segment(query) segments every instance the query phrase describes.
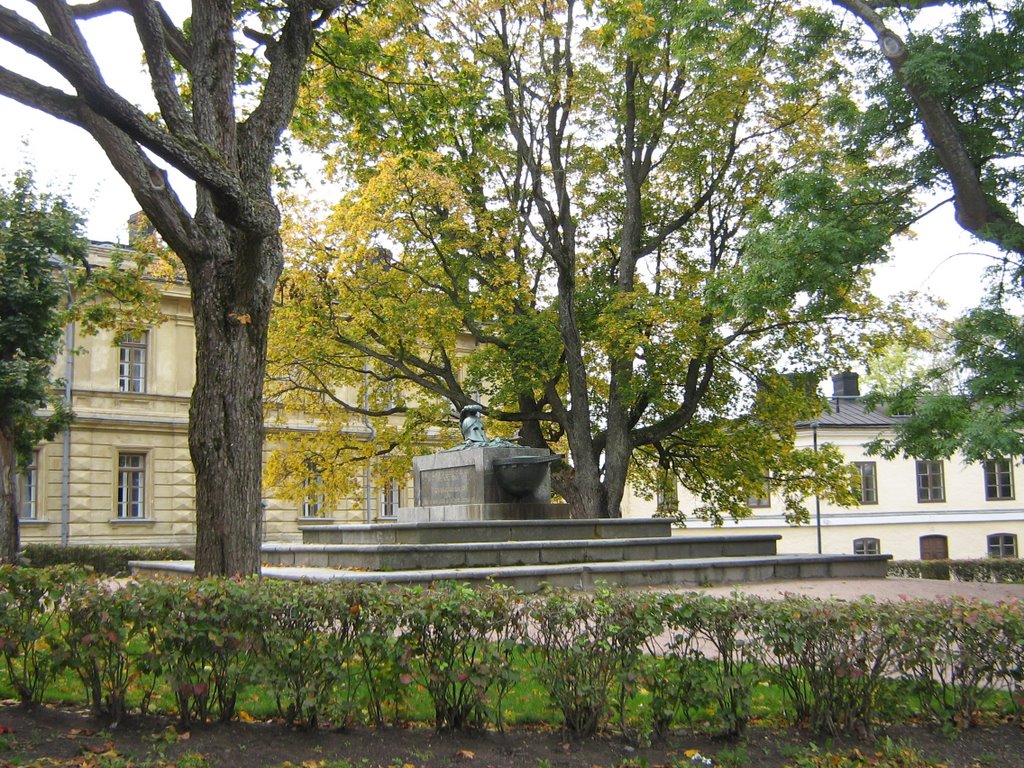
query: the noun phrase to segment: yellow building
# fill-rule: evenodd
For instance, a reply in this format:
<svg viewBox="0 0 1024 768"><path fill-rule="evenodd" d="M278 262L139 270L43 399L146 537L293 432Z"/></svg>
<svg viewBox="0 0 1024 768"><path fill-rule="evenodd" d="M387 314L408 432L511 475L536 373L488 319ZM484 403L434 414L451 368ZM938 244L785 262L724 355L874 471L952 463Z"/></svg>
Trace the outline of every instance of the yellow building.
<svg viewBox="0 0 1024 768"><path fill-rule="evenodd" d="M65 397L76 416L71 427L53 441L38 446L30 469L19 478L20 537L23 545L34 543L100 544L191 547L195 538L194 477L188 447L189 401L194 382L195 340L188 285L175 281L163 287L160 309L163 321L141 334L115 345L112 331L85 337L73 323L65 330L67 350L54 364L54 378L65 380ZM398 487L359 495L336 510L326 509L314 496L298 503L266 496L265 538L279 541L300 539L299 526L313 522L363 522L395 508L402 501ZM89 260L102 264L119 245L92 244ZM275 433L283 429L309 429L309 425L293 424L268 430L268 452Z"/></svg>
<svg viewBox="0 0 1024 768"><path fill-rule="evenodd" d="M194 482L187 437L189 402L194 380L195 339L187 284L166 283L161 302L162 323L115 346L112 332L82 337L73 325L67 328L66 347L77 351L56 361L53 375L66 381L65 395L77 417L71 427L52 442L39 446L30 470L19 479L21 543L103 544L189 547L194 544ZM862 470L862 506L848 510L809 500L812 523L798 527L788 526L769 495L746 521L727 523L722 532L773 532L781 534L779 553L822 552L826 553L881 552L900 558L1019 556L1024 529L1024 505L1015 498L1019 466L1011 459L977 465L869 457L863 449L866 443L893 425L895 418L863 408L855 375L836 376L831 410L815 422L800 425L798 443L809 446L833 443ZM378 490L367 483L338 509L327 509L314 492L300 504L266 494L264 538L275 541L300 540L300 526L321 522L363 523L390 516L410 497L401 485ZM657 504L626 493L624 516L651 516ZM281 431L317 429L314 424L293 421L268 424L267 452ZM94 244L89 258L103 262L118 245ZM697 505L680 488L678 502L683 512ZM706 529L708 525L692 520L689 530Z"/></svg>
<svg viewBox="0 0 1024 768"><path fill-rule="evenodd" d="M947 461L921 461L900 457L889 460L867 454L864 446L901 420L880 411L866 409L861 401L857 374L834 376L830 408L818 420L798 425L798 446L807 447L832 443L860 470L862 504L856 508L842 508L814 499L807 500L812 522L801 526L788 525L770 495L754 501L751 518L725 524L722 533L780 533L779 553L888 553L896 559L973 559L989 557L1019 557L1024 531L1024 502L1015 498L1020 465L1012 458L967 465L956 457ZM642 516L653 514L656 502L632 498L626 515ZM680 488L678 506L684 513L697 503ZM687 529L706 530L708 524L692 520Z"/></svg>

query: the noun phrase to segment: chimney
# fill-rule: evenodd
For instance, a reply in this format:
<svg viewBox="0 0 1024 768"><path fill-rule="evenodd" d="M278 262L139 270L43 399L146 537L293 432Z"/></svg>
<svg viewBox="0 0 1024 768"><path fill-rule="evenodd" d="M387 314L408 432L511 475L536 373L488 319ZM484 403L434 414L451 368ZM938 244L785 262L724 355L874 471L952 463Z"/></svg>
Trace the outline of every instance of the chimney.
<svg viewBox="0 0 1024 768"><path fill-rule="evenodd" d="M129 246L135 246L155 234L155 229L144 212L139 211L129 216L128 221L128 228Z"/></svg>
<svg viewBox="0 0 1024 768"><path fill-rule="evenodd" d="M859 397L859 374L854 372L847 371L832 377L833 389L833 396L837 398L842 397Z"/></svg>

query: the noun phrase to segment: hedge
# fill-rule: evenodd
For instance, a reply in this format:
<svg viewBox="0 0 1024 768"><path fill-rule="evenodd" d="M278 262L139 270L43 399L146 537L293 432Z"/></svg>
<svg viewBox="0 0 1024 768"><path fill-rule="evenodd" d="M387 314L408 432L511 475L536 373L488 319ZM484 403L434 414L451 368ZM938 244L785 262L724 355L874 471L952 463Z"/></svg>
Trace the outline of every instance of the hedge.
<svg viewBox="0 0 1024 768"><path fill-rule="evenodd" d="M949 581L1024 584L1024 560L1013 558L993 558L977 560L927 560L895 561L891 562L888 571L888 576L903 578L917 578Z"/></svg>
<svg viewBox="0 0 1024 768"><path fill-rule="evenodd" d="M276 703L280 716L297 726L398 723L413 697L429 698L437 728L501 727L507 698L542 691L567 731L578 736L616 725L630 737L643 737L694 721L721 733L740 734L752 715L755 689L772 682L781 695L787 720L825 734L863 733L900 715L898 703L913 699L938 723L956 728L971 725L994 691L1002 703L999 715L1024 719L1024 607L1018 602L995 604L960 599L894 602L817 600L798 596L776 601L737 595L726 597L600 589L590 595L557 590L531 597L503 587L444 584L429 589L244 580L132 581L121 587L72 567L41 569L2 565L0 569L0 679L26 707L38 704L57 676L72 674L95 713L115 724L132 710L146 712L155 690L169 691L180 723L238 718L239 693L255 686Z"/></svg>
<svg viewBox="0 0 1024 768"><path fill-rule="evenodd" d="M126 576L129 572L128 562L135 560L187 560L193 557L190 551L178 548L164 547L116 546L63 546L47 544L29 544L22 551L22 558L31 566L41 568L59 565L76 565L91 569L97 574L109 576Z"/></svg>

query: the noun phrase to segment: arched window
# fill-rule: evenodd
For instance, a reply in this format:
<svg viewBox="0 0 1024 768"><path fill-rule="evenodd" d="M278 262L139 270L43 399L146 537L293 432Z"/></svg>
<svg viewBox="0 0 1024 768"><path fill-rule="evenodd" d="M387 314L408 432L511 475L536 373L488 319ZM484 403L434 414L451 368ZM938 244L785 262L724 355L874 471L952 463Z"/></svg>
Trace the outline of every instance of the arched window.
<svg viewBox="0 0 1024 768"><path fill-rule="evenodd" d="M867 537L855 539L853 543L853 550L854 554L863 555L875 555L880 554L880 539Z"/></svg>
<svg viewBox="0 0 1024 768"><path fill-rule="evenodd" d="M946 536L942 535L928 535L920 537L920 556L921 560L943 560L948 559L948 540Z"/></svg>
<svg viewBox="0 0 1024 768"><path fill-rule="evenodd" d="M988 556L992 558L1017 558L1017 538L1015 534L1005 533L990 534L987 538Z"/></svg>

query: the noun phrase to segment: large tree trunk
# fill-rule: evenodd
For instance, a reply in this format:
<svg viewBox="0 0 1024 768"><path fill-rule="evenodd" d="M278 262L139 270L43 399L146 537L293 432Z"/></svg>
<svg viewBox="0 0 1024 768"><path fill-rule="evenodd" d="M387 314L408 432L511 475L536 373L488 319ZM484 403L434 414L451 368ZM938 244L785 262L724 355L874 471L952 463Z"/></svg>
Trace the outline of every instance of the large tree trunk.
<svg viewBox="0 0 1024 768"><path fill-rule="evenodd" d="M272 288L281 272L282 254L278 235L256 241L238 235L215 256L190 265L190 284L205 287L191 292L196 333L196 381L190 408L189 447L195 470L197 522L196 575L259 573L263 521L262 514L263 389ZM250 273L234 269L240 263L260 265Z"/></svg>
<svg viewBox="0 0 1024 768"><path fill-rule="evenodd" d="M16 562L19 545L18 514L15 491L16 483L16 458L12 430L0 424L0 563L12 563Z"/></svg>

